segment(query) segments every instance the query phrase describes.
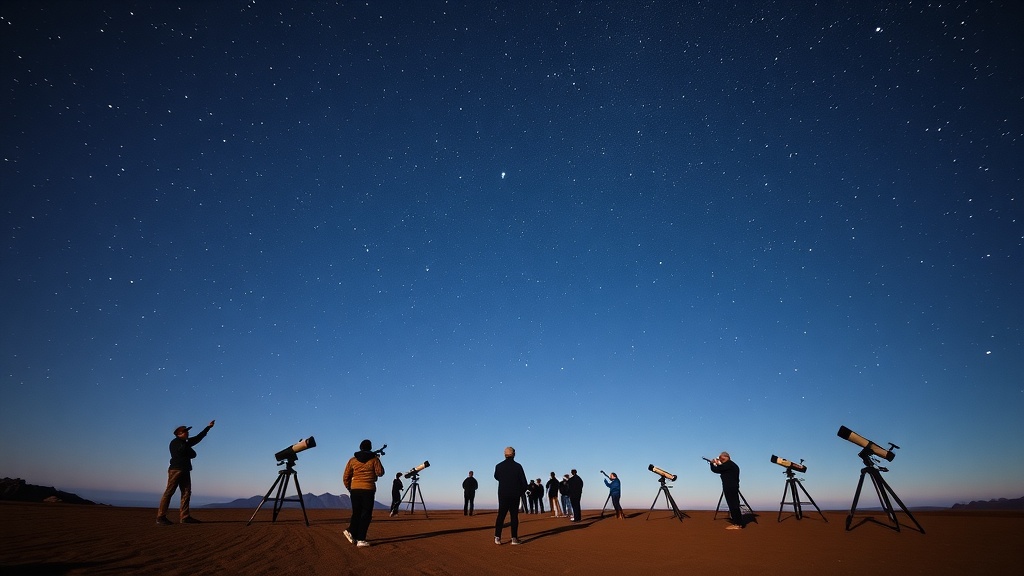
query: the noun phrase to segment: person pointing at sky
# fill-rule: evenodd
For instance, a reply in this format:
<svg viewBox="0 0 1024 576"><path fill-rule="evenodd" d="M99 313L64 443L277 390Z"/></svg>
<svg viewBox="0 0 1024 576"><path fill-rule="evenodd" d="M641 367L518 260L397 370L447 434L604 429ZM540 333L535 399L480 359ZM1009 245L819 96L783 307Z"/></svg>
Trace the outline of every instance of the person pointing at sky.
<svg viewBox="0 0 1024 576"><path fill-rule="evenodd" d="M171 498L176 490L180 490L180 522L184 524L193 524L201 522L190 515L191 479L191 460L197 456L193 447L204 439L206 435L215 424L215 420L211 420L207 427L194 437L189 437L190 426L179 426L174 431L174 439L169 443L170 460L167 484L159 504L156 524L161 525L169 525L173 524L166 516Z"/></svg>

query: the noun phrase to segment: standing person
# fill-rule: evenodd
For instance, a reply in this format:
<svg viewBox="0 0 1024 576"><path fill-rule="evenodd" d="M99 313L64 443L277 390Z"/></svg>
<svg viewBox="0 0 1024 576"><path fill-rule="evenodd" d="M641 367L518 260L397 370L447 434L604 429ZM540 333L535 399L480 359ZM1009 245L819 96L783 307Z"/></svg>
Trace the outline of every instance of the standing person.
<svg viewBox="0 0 1024 576"><path fill-rule="evenodd" d="M464 515L472 516L474 513L474 507L475 493L478 488L478 482L474 477L474 472L469 470L468 477L462 482L462 487L464 491Z"/></svg>
<svg viewBox="0 0 1024 576"><path fill-rule="evenodd" d="M193 437L189 437L190 426L179 426L173 431L174 436L169 445L170 458L166 488L159 502L156 523L160 525L171 525L172 523L166 516L171 498L176 490L180 490L180 499L179 518L181 523L186 524L201 523L198 519L193 518L190 513L191 481L191 460L198 456L192 447L202 441L216 422L212 420L200 433Z"/></svg>
<svg viewBox="0 0 1024 576"><path fill-rule="evenodd" d="M564 474L562 479L559 484L559 489L561 496L561 502L564 516L571 520L573 517L568 485L569 474Z"/></svg>
<svg viewBox="0 0 1024 576"><path fill-rule="evenodd" d="M581 522L581 501L584 483L581 477L577 473L577 469L572 469L570 477L567 482L567 486L569 491L570 502L573 510L573 515L572 522Z"/></svg>
<svg viewBox="0 0 1024 576"><path fill-rule="evenodd" d="M515 449L507 446L504 450L504 460L495 466L494 478L498 481L498 509L495 527L495 544L501 545L501 534L506 516L510 515L511 541L512 546L521 544L518 535L518 507L520 499L527 489L528 484L523 467L515 459Z"/></svg>
<svg viewBox="0 0 1024 576"><path fill-rule="evenodd" d="M604 482L609 489L609 493L615 510L617 519L624 519L625 516L620 505L621 485L620 481L616 473L612 472L609 477Z"/></svg>
<svg viewBox="0 0 1024 576"><path fill-rule="evenodd" d="M729 509L731 523L726 529L742 529L744 526L739 496L740 468L731 458L728 452L723 452L714 460L710 461L710 470L720 476L723 488L723 493Z"/></svg>
<svg viewBox="0 0 1024 576"><path fill-rule="evenodd" d="M550 478L546 484L547 495L549 500L549 505L553 513L552 517L556 518L562 515L561 507L559 505L559 482L553 470L550 474Z"/></svg>
<svg viewBox="0 0 1024 576"><path fill-rule="evenodd" d="M537 484L534 480L530 480L527 490L528 508L528 513L533 514L537 514L537 500L538 488Z"/></svg>
<svg viewBox="0 0 1024 576"><path fill-rule="evenodd" d="M536 486L536 493L535 493L537 504L539 514L544 514L544 485L541 479L537 478L535 482Z"/></svg>
<svg viewBox="0 0 1024 576"><path fill-rule="evenodd" d="M365 439L360 444L359 449L347 463L343 473L343 481L345 488L349 491L352 508L352 513L349 528L343 532L347 540L359 547L369 547L370 545L366 539L368 528L372 520L372 515L377 479L383 476L385 471L376 452L371 451L372 445L371 440Z"/></svg>
<svg viewBox="0 0 1024 576"><path fill-rule="evenodd" d="M392 496L392 501L390 511L390 516L392 517L397 515L399 510L402 498L402 489L405 487L401 480L402 473L399 471L393 481L391 494Z"/></svg>

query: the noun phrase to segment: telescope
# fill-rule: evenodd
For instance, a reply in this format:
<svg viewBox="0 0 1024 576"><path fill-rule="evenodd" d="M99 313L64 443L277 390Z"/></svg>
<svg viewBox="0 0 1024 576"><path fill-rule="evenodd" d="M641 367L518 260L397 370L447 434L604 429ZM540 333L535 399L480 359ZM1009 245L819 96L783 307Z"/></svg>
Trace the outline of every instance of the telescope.
<svg viewBox="0 0 1024 576"><path fill-rule="evenodd" d="M411 469L404 474L404 478L410 478L416 476L424 469L430 466L429 461L424 461L423 463Z"/></svg>
<svg viewBox="0 0 1024 576"><path fill-rule="evenodd" d="M297 453L316 446L315 438L311 436L275 453L275 458L279 463L285 461L295 461L297 458Z"/></svg>
<svg viewBox="0 0 1024 576"><path fill-rule="evenodd" d="M798 472L806 472L807 468L802 462L798 463L779 457L773 454L771 457L771 462L780 465L788 470L792 470Z"/></svg>
<svg viewBox="0 0 1024 576"><path fill-rule="evenodd" d="M677 475L670 473L651 464L650 463L648 470L661 476L666 479L670 481L676 481Z"/></svg>
<svg viewBox="0 0 1024 576"><path fill-rule="evenodd" d="M837 433L838 436L855 444L864 448L864 452L869 452L880 458L884 459L891 462L895 457L893 450L899 448L894 444L890 443L890 449L888 450L882 448L873 442L854 432L845 426L841 426Z"/></svg>

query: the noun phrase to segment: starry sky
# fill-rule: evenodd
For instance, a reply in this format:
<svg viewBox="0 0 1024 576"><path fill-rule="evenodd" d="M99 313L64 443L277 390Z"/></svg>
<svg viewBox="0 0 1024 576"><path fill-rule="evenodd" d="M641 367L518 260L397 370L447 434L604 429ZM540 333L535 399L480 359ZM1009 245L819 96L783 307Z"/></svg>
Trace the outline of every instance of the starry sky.
<svg viewBox="0 0 1024 576"><path fill-rule="evenodd" d="M721 485L702 460L727 449L742 469L742 491L753 507L773 511L786 478L770 456L806 461L805 487L822 507L848 508L863 464L856 445L836 437L842 424L882 446L900 445L885 478L910 507L1024 495L1024 167L1024 10L1019 2L596 2L96 2L6 2L0 9L0 187L3 199L0 291L1 473L104 501L153 505L164 484L172 429L217 420L194 460L194 504L264 494L278 475L274 452L312 434L319 446L300 455L297 465L303 492L342 494L341 469L364 437L388 446L379 500L387 500L388 479L429 459L420 483L427 509L461 505L461 482L469 469L482 481L478 507L496 506L493 467L512 444L531 479L578 469L585 482L584 506L600 508L607 495L600 471L619 473L626 507L649 508L659 488L649 463L679 475L672 492L682 508L714 509Z"/></svg>

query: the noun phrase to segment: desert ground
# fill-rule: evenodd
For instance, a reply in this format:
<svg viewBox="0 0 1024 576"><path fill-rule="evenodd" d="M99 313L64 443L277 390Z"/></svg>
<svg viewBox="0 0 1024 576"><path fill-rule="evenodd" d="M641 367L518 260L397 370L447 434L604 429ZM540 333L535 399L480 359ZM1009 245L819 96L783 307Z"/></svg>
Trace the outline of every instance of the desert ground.
<svg viewBox="0 0 1024 576"><path fill-rule="evenodd" d="M369 532L370 548L356 548L342 536L350 515L348 510L309 510L307 528L301 509L284 508L275 522L269 505L260 510L248 526L253 509L193 509L202 524L157 526L153 509L42 503L0 502L0 573L8 575L87 574L345 575L424 574L430 575L651 573L796 574L1024 574L1024 512L913 512L924 533L900 512L900 532L893 529L884 515L858 512L849 531L845 529L847 511L805 512L798 520L787 507L779 522L778 511L763 511L743 530L729 530L721 512L688 510L680 520L669 510L627 510L628 519L620 520L598 510L586 510L579 524L546 515L520 515L520 546L509 545L510 529L503 529L503 546L493 544L494 510L483 510L468 518L459 511L402 511L396 518L377 510Z"/></svg>

